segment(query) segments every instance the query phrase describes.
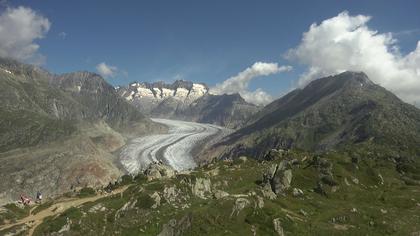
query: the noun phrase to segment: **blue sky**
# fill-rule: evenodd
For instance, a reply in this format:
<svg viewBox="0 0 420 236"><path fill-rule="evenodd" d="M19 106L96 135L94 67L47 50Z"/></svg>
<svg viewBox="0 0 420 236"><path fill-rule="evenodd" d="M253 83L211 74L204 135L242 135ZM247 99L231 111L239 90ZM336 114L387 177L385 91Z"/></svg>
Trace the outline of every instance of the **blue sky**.
<svg viewBox="0 0 420 236"><path fill-rule="evenodd" d="M257 78L251 81L250 89L260 88L275 96L282 94L295 84L307 67L296 61L287 60L283 56L289 49L297 47L302 39L302 33L308 30L310 25L315 22L319 23L346 10L351 15L363 14L373 17L368 23L369 28L382 33L391 32L398 41L398 46L403 54L413 51L420 37L420 1L255 1L240 0L234 1L219 0L205 1L164 1L160 0L148 1L96 1L18 0L7 2L11 7L24 6L31 8L51 21L51 26L45 37L36 41L40 46L38 52L47 58L44 67L56 73L61 73L82 70L96 71L95 67L102 61L119 69L114 78L106 78L111 84L126 84L132 81L155 81L159 80L172 81L177 78L207 83L212 86L234 76L258 61L279 63L279 65L293 65L292 71Z"/></svg>

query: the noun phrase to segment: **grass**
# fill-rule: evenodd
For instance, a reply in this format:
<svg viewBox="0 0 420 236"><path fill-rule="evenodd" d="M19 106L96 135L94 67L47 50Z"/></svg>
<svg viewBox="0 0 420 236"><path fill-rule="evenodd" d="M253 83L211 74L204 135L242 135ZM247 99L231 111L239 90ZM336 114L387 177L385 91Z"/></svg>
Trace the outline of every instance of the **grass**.
<svg viewBox="0 0 420 236"><path fill-rule="evenodd" d="M35 214L39 213L39 212L44 210L50 207L54 204L54 201L53 200L49 200L45 202L40 205L37 206L31 213L31 214Z"/></svg>
<svg viewBox="0 0 420 236"><path fill-rule="evenodd" d="M78 197L82 198L94 196L96 195L96 191L92 188L88 187L83 187L85 188L82 188L78 194Z"/></svg>
<svg viewBox="0 0 420 236"><path fill-rule="evenodd" d="M178 222L187 216L194 222L183 231L181 235L250 235L252 229L256 229L258 235L275 235L272 219L279 218L286 234L293 235L409 235L413 232L420 231L418 209L420 201L418 187L405 184L396 168L396 164L386 158L379 157L378 153L365 153L362 149L360 157L364 159L355 166L351 161L352 152L332 152L319 156L331 165L334 180L339 184L334 193L331 186L326 186L327 197L313 191L321 176L317 166L307 166L308 161L292 167L293 176L291 188L286 195L273 200L264 199L264 207L260 209L256 207L257 196L246 197L251 203L236 215L231 213L235 203L235 198L211 199L203 200L191 195L190 183L194 183L197 176L201 178L210 178L214 187L232 194L241 194L254 192L261 197L259 183L266 168L282 160L261 163L248 158L246 162L236 162L230 163L218 162L198 170L190 175L183 175L173 179L157 180L151 182L137 181L121 196L107 197L96 202L87 204L67 215L74 222L80 222L80 224L73 224L71 230L75 234L92 235L91 229L102 229L111 234L118 232L124 235L157 235L169 220L174 219ZM65 224L61 216L46 220L40 228L37 235L45 234ZM165 186L175 186L183 192L178 198L177 204L164 201L163 190ZM287 154L287 158L302 160L306 156L309 161L313 155L299 151L292 151ZM154 202L150 195L157 191L162 198L160 208L150 209ZM107 210L103 212L89 213L89 209L100 202ZM304 196L297 198L292 196L290 192L293 187L303 189ZM215 168L219 168L219 174L209 177L206 172ZM121 211L123 206L136 201L135 207ZM378 176L379 172L384 177L384 183L380 185ZM351 177L358 177L359 184L352 183ZM188 208L180 207L186 203L190 204ZM346 178L350 185L345 184ZM55 227L46 227L51 224Z"/></svg>
<svg viewBox="0 0 420 236"><path fill-rule="evenodd" d="M0 224L3 224L3 222L8 221L12 221L12 222L25 217L29 215L30 208L29 206L25 206L22 210L22 208L20 208L14 204L8 204L4 206L3 206L6 210L6 211L0 214Z"/></svg>

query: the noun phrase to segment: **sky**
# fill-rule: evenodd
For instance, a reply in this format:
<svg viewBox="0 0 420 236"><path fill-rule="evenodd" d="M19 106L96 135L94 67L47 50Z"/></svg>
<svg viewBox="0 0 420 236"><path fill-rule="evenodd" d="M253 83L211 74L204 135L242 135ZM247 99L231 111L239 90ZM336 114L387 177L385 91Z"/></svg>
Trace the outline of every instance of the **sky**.
<svg viewBox="0 0 420 236"><path fill-rule="evenodd" d="M55 73L63 73L84 70L100 73L112 85L125 85L133 81L163 81L170 82L181 79L207 83L216 94L239 92L246 100L261 104L265 104L297 87L302 87L314 79L346 70L363 70L375 82L394 92L405 101L412 103L420 103L420 45L417 51L417 44L420 39L420 1L411 0L401 1L305 1L191 0L166 1L160 0L146 1L113 1L99 0L95 1L19 0L0 0L0 56L8 56L30 63L38 64Z"/></svg>

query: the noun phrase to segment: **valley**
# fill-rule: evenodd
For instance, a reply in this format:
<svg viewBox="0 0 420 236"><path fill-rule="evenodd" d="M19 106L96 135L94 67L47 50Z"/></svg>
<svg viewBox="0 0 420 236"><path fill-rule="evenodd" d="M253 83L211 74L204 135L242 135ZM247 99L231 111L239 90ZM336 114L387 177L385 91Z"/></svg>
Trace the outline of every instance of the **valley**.
<svg viewBox="0 0 420 236"><path fill-rule="evenodd" d="M163 134L147 135L134 139L121 151L120 158L121 163L130 174L136 174L140 171L145 169L151 162L161 161L169 165L173 168L178 171L195 168L196 164L193 157L195 148L204 142L209 143L224 136L231 130L215 125L165 119L152 119L152 121L168 126L169 129L167 134Z"/></svg>

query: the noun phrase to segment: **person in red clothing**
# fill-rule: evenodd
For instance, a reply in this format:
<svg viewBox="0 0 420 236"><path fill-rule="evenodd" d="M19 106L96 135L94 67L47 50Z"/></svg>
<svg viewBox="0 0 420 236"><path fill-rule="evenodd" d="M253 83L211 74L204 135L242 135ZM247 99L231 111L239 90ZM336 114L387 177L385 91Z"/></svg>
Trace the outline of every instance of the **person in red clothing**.
<svg viewBox="0 0 420 236"><path fill-rule="evenodd" d="M32 201L31 198L28 197L21 194L20 196L21 200L21 203L25 205L29 205L31 202Z"/></svg>

